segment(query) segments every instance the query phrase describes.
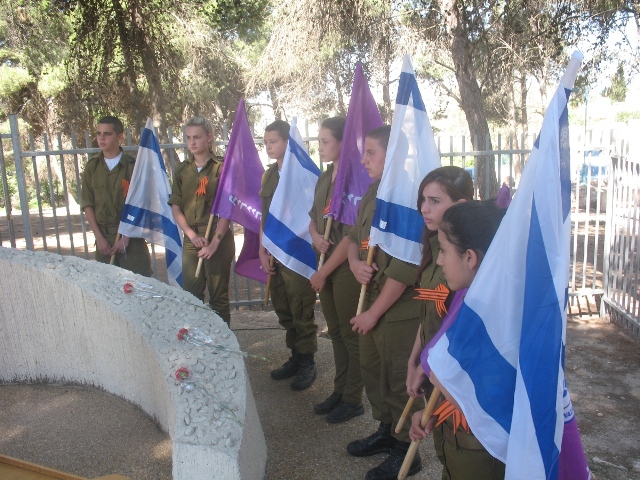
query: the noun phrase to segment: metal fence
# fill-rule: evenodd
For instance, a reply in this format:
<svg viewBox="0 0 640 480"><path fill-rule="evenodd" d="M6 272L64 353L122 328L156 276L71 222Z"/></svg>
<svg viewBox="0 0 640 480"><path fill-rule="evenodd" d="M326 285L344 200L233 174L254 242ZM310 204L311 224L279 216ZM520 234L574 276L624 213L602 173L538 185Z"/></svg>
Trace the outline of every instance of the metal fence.
<svg viewBox="0 0 640 480"><path fill-rule="evenodd" d="M0 154L0 173L2 177L2 195L0 199L0 246L54 252L64 255L74 255L89 259L94 250L94 238L79 207L82 170L89 156L99 152L98 148L92 148L90 134L86 132L79 138L74 134L67 135L57 134L53 140L45 134L37 139L32 136L20 136L17 116L10 116L11 133L2 135ZM593 135L572 138L572 148L589 166L582 176L574 175L571 283L568 291L572 299L582 296L602 295L603 249L604 227L606 223L601 195L592 194L593 189L600 191L601 176L592 174L591 158L586 154L602 142L602 137L595 141ZM477 186L476 157L494 157L496 178L509 183L511 187L517 190L520 172L525 163L534 140L533 136L517 138L498 135L494 139L495 149L490 151L467 150L468 140L463 136L441 136L436 139L441 155L443 165L455 165L468 169L474 178L476 193L487 186ZM264 288L260 283L232 275L232 306L260 304L264 298ZM176 132L169 129L164 136L168 141L160 145L170 177L187 151L182 129ZM163 248L152 246L153 269L157 278L166 282ZM312 156L317 161L317 139L308 135L308 128L305 123L303 135ZM127 130L123 149L135 155L137 139ZM237 224L234 228L238 252L243 238L243 231ZM217 148L224 150L227 140L216 141ZM19 210L12 203L17 191ZM254 139L261 152L262 139ZM223 138L227 139L227 131L223 128ZM266 165L266 153L260 152ZM603 155L608 155L611 148L607 147ZM596 186L589 187L595 180Z"/></svg>
<svg viewBox="0 0 640 480"><path fill-rule="evenodd" d="M636 335L640 337L640 295L639 286L640 260L638 256L638 244L640 237L640 161L630 156L627 149L621 149L622 151L612 157L607 198L607 226L605 236L604 269L604 291L601 314L609 314L612 321L620 324Z"/></svg>

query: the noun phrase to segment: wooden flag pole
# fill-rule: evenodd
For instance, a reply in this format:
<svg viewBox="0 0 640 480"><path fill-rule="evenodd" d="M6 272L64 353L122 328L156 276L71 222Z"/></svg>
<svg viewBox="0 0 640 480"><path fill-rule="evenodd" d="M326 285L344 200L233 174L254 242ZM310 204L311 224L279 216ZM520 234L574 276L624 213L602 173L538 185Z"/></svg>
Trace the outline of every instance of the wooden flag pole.
<svg viewBox="0 0 640 480"><path fill-rule="evenodd" d="M362 311L364 305L364 301L367 289L367 285L362 285L361 291L358 304L356 315L359 315ZM373 260L375 250L375 246L369 248L368 254L366 262L367 266L372 266Z"/></svg>
<svg viewBox="0 0 640 480"><path fill-rule="evenodd" d="M115 253L111 255L110 260L110 265L114 265L115 261L116 254ZM114 244L114 246L117 245L117 244L121 238L121 234L119 233L117 233L116 238Z"/></svg>
<svg viewBox="0 0 640 480"><path fill-rule="evenodd" d="M266 290L264 304L266 306L268 306L269 300L269 295L272 276L273 275L269 274L268 277L266 285ZM270 258L269 266L272 268L274 265L274 258L272 255Z"/></svg>
<svg viewBox="0 0 640 480"><path fill-rule="evenodd" d="M406 405L396 426L395 431L396 433L400 433L404 424L406 420L409 415L414 403L415 399L414 397L409 397L409 398Z"/></svg>
<svg viewBox="0 0 640 480"><path fill-rule="evenodd" d="M210 214L210 216L206 230L205 235L205 239L208 239L210 234L211 229L214 217L216 217L212 214ZM197 268L195 274L195 278L198 278L200 273L203 261L203 257L199 257Z"/></svg>
<svg viewBox="0 0 640 480"><path fill-rule="evenodd" d="M326 228L325 226L324 240L329 240L330 232L332 226L333 220L333 216L328 216L327 221ZM326 255L325 253L321 253L318 265L318 270L321 268L324 263Z"/></svg>
<svg viewBox="0 0 640 480"><path fill-rule="evenodd" d="M398 480L404 480L407 476L408 472L417 452L421 440L413 440L403 462L402 466L398 474ZM425 428L437 405L441 393L438 388L434 388L426 407L423 412L420 423L421 427Z"/></svg>

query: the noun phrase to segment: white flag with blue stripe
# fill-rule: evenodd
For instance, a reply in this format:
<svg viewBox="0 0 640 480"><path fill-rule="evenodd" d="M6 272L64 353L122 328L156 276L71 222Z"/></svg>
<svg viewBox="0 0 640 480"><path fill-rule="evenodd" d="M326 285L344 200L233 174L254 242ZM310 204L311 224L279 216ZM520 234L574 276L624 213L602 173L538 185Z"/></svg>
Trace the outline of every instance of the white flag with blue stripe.
<svg viewBox="0 0 640 480"><path fill-rule="evenodd" d="M153 129L153 122L149 117L142 134L137 156L118 231L121 235L144 238L151 243L164 246L169 285L182 287L182 247L181 234L174 218L168 201L171 191L166 171L157 138Z"/></svg>
<svg viewBox="0 0 640 480"><path fill-rule="evenodd" d="M417 83L408 54L404 58L383 173L377 194L376 208L370 234L369 246L377 245L390 255L407 262L418 265L421 259L422 233L424 229L424 221L417 207L418 188L423 178L432 170L441 166L440 156L434 139L433 132Z"/></svg>
<svg viewBox="0 0 640 480"><path fill-rule="evenodd" d="M302 139L296 125L296 118L294 117L291 126L288 145L283 162L279 182L273 197L263 231L263 244L277 260L292 270L307 278L311 277L316 270L316 256L312 248L312 241L309 231L309 218L308 213L311 209L313 202L317 180L320 174L320 170L304 149Z"/></svg>
<svg viewBox="0 0 640 480"><path fill-rule="evenodd" d="M429 353L429 363L433 372L460 405L474 434L493 456L506 463L506 479L556 479L563 432L564 351L570 244L570 191L569 142L567 102L583 56L577 51L570 62L561 83L546 112L541 130L526 164L518 190L469 290L456 321Z"/></svg>

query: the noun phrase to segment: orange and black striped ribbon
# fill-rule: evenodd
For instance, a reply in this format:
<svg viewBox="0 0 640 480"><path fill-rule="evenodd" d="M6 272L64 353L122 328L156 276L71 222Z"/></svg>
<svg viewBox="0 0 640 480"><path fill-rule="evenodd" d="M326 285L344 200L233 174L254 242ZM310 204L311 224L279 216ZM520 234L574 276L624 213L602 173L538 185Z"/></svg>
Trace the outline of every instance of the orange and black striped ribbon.
<svg viewBox="0 0 640 480"><path fill-rule="evenodd" d="M325 216L325 217L329 214L331 202L331 199L329 199L329 201L327 205L325 207L323 211L323 216Z"/></svg>
<svg viewBox="0 0 640 480"><path fill-rule="evenodd" d="M202 196L206 195L206 188L209 182L208 177L203 177L200 181L197 189L195 193L197 197L198 196Z"/></svg>
<svg viewBox="0 0 640 480"><path fill-rule="evenodd" d="M416 300L430 300L436 302L436 311L440 317L447 313L447 309L445 303L450 291L448 287L442 283L434 289L418 288L416 290L419 295L413 298Z"/></svg>
<svg viewBox="0 0 640 480"><path fill-rule="evenodd" d="M125 179L122 179L121 186L122 184L123 194L123 195L126 200L127 195L129 190L130 182Z"/></svg>
<svg viewBox="0 0 640 480"><path fill-rule="evenodd" d="M452 417L454 433L461 426L468 433L470 433L470 429L465 416L462 412L449 402L446 398L437 408L432 415L438 417L436 424L438 427L450 417Z"/></svg>

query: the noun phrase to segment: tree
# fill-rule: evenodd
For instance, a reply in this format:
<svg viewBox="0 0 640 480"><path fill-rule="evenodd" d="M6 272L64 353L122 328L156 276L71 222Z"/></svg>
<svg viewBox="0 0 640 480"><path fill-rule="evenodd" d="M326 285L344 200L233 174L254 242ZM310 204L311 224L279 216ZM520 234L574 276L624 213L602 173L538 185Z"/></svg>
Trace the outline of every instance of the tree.
<svg viewBox="0 0 640 480"><path fill-rule="evenodd" d="M274 8L270 18L274 26L270 40L258 61L253 73L249 78L248 93L256 93L262 90L270 90L274 106L286 102L296 104L307 112L325 115L329 110L345 116L356 61L361 61L366 74L373 83L380 82L383 90L383 112L390 120L391 104L389 92L389 70L398 36L394 31L393 14L391 3L372 0L320 0L294 0Z"/></svg>
<svg viewBox="0 0 640 480"><path fill-rule="evenodd" d="M621 102L625 101L626 97L627 90L627 86L624 73L624 67L622 63L620 63L616 72L611 79L611 85L602 92L603 96L609 97L612 102Z"/></svg>

